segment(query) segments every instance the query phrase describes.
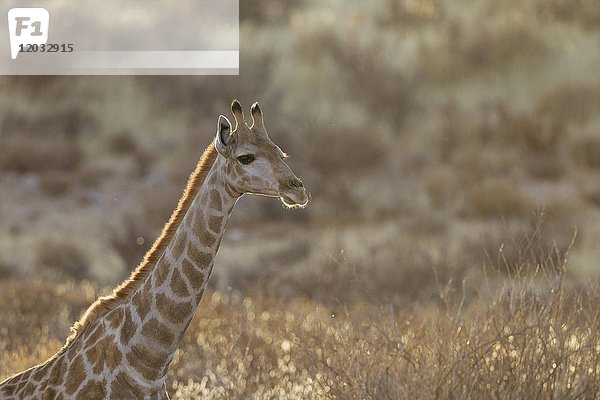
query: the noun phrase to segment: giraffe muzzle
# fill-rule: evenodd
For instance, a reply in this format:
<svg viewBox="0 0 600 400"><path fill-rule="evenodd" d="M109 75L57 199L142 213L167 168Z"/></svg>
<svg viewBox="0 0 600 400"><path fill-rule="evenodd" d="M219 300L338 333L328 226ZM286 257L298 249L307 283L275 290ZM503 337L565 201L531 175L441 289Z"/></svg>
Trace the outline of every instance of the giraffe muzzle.
<svg viewBox="0 0 600 400"><path fill-rule="evenodd" d="M305 187L301 180L297 178L291 178L287 183L287 185L283 185L282 189L279 194L282 201L287 207L294 208L302 208L306 206L309 202L310 198Z"/></svg>

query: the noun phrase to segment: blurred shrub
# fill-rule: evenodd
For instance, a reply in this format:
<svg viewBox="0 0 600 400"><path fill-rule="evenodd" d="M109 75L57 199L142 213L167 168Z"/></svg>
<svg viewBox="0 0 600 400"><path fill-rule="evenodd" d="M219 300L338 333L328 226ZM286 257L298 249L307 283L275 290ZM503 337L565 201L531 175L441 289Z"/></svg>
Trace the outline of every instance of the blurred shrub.
<svg viewBox="0 0 600 400"><path fill-rule="evenodd" d="M514 134L521 138L521 141L529 152L536 153L554 154L557 150L560 142L566 133L563 120L551 115L546 115L538 113L517 116L513 122Z"/></svg>
<svg viewBox="0 0 600 400"><path fill-rule="evenodd" d="M152 224L146 224L143 218L134 218L126 214L123 218L123 222L125 229L120 234L113 237L113 246L118 253L123 259L127 267L126 275L141 262L145 254L153 243L159 232L151 229Z"/></svg>
<svg viewBox="0 0 600 400"><path fill-rule="evenodd" d="M149 171L153 163L154 159L151 153L143 148L140 142L140 135L134 135L130 130L120 130L107 136L107 146L110 154L125 159L129 158L133 163L132 172L140 176L145 176Z"/></svg>
<svg viewBox="0 0 600 400"><path fill-rule="evenodd" d="M134 153L138 150L138 144L136 139L130 131L120 130L109 137L108 142L109 150L115 154L120 155L124 155Z"/></svg>
<svg viewBox="0 0 600 400"><path fill-rule="evenodd" d="M520 191L519 187L510 181L503 179L496 179L485 182L478 186L471 187L466 194L465 211L467 214L478 217L494 218L503 217L509 218L510 217L524 216L530 209L530 204L526 198Z"/></svg>
<svg viewBox="0 0 600 400"><path fill-rule="evenodd" d="M284 253L270 256L271 260L258 261L259 266L255 266L236 269L230 280L231 286L247 294L268 293L279 298L292 299L296 298L309 299L333 308L360 303L383 304L390 302L394 304L405 304L416 299L437 301L440 287L450 282L458 282L471 272L470 268L463 258L455 259L437 254L424 247L416 245L409 246L399 241L396 247L381 249L375 258L366 256L373 249L365 249L365 258L348 260L342 251L331 257L312 257L307 243L298 244ZM437 223L435 227L443 229L443 225ZM290 265L295 267L284 268Z"/></svg>
<svg viewBox="0 0 600 400"><path fill-rule="evenodd" d="M443 170L439 171L436 171L436 174L429 177L425 183L427 193L432 203L435 208L447 208L455 201L457 193L459 189L456 174L449 170Z"/></svg>
<svg viewBox="0 0 600 400"><path fill-rule="evenodd" d="M473 153L471 158L478 159L481 152L488 152L487 157L494 156L495 162L506 172L506 168L515 167L514 161L521 163L525 160L535 160L530 164L533 173L539 172L543 175L552 168L549 164L552 159L559 161L559 150L565 142L568 132L566 120L545 104L539 104L526 111L515 111L513 106L504 100L491 98L479 101L472 110L460 105L456 100L450 99L437 109L438 129L436 145L440 151L441 161L456 161L469 152ZM521 156L513 161L512 156L517 151ZM546 173L551 176L559 173L557 171ZM481 160L490 165L492 159ZM496 154L500 149L503 154Z"/></svg>
<svg viewBox="0 0 600 400"><path fill-rule="evenodd" d="M332 57L337 67L338 72L347 84L344 88L347 96L366 114L372 113L372 121L390 123L394 133L399 134L402 126L406 119L419 105L416 94L417 82L407 76L401 69L395 68L387 62L386 51L375 43L371 46L361 46L347 38L341 39L328 35L318 41L322 43L306 43L304 47L318 45L323 46L324 57ZM365 132L372 132L369 138L374 139L373 133L377 133L378 126L365 127ZM312 57L311 50L307 56Z"/></svg>
<svg viewBox="0 0 600 400"><path fill-rule="evenodd" d="M596 184L589 187L583 190L583 197L589 202L597 207L600 207L600 183L596 182Z"/></svg>
<svg viewBox="0 0 600 400"><path fill-rule="evenodd" d="M377 5L378 10L375 10L375 17L377 22L385 26L395 29L417 26L429 23L438 22L444 15L445 11L443 1L439 0L386 0Z"/></svg>
<svg viewBox="0 0 600 400"><path fill-rule="evenodd" d="M35 139L25 134L20 135L13 134L0 137L3 145L3 149L0 153L0 170L24 173L30 172L39 173L50 170L73 171L77 169L84 157L83 149L76 139L53 135L37 137Z"/></svg>
<svg viewBox="0 0 600 400"><path fill-rule="evenodd" d="M473 28L478 34L469 35L467 40L453 44L451 49L456 50L464 59L464 65L471 69L486 68L498 69L508 65L519 57L530 57L546 53L546 45L542 37L538 33L528 18L517 18L510 20L506 18L494 18L493 14L486 18L476 19L477 23ZM499 11L495 6L491 13L498 15Z"/></svg>
<svg viewBox="0 0 600 400"><path fill-rule="evenodd" d="M581 137L573 141L571 154L573 159L578 164L591 169L600 169L600 136L594 136L590 135L590 136Z"/></svg>
<svg viewBox="0 0 600 400"><path fill-rule="evenodd" d="M88 276L88 263L84 255L76 245L66 239L50 238L38 248L37 256L40 266L44 267L62 277L71 277L79 280Z"/></svg>
<svg viewBox="0 0 600 400"><path fill-rule="evenodd" d="M92 163L81 165L77 172L73 175L71 175L72 180L78 185L84 188L97 188L103 180L112 176L111 170L110 172L107 168L96 165Z"/></svg>
<svg viewBox="0 0 600 400"><path fill-rule="evenodd" d="M548 20L557 20L577 24L589 29L597 29L600 24L600 5L597 1L583 0L538 0L533 3L541 17Z"/></svg>
<svg viewBox="0 0 600 400"><path fill-rule="evenodd" d="M294 10L300 7L304 2L304 0L290 0L283 2L276 0L242 0L239 4L239 10L241 22L251 21L253 23L265 23L277 21L286 21Z"/></svg>
<svg viewBox="0 0 600 400"><path fill-rule="evenodd" d="M37 113L33 113L33 111L21 112L14 110L5 110L1 120L0 129L3 134L14 134L30 136L34 137L61 136L68 138L75 138L94 131L98 125L98 121L97 117L94 113L90 112L82 105L74 105L61 108L57 107L49 107Z"/></svg>
<svg viewBox="0 0 600 400"><path fill-rule="evenodd" d="M533 179L540 180L557 180L562 177L565 170L565 167L563 159L560 155L535 154L523 161L529 174Z"/></svg>
<svg viewBox="0 0 600 400"><path fill-rule="evenodd" d="M368 134L359 129L355 130L343 129L337 130L333 128L323 127L318 134L313 135L311 143L314 147L308 155L310 166L318 171L325 171L327 176L350 175L360 175L368 172L382 163L386 155L386 148L381 139Z"/></svg>
<svg viewBox="0 0 600 400"><path fill-rule="evenodd" d="M473 75L479 75L495 71L504 71L512 65L541 58L549 53L549 48L545 38L537 28L535 17L518 6L514 6L510 11L493 2L487 2L480 7L475 8L469 15L476 14L474 18L469 18L466 13L450 15L438 24L440 29L434 33L436 40L429 40L423 43L421 56L418 60L419 69L429 80L447 82L473 79Z"/></svg>
<svg viewBox="0 0 600 400"><path fill-rule="evenodd" d="M62 196L68 193L70 187L73 181L72 176L63 172L50 170L51 171L44 172L41 176L40 183L40 187L42 192L50 196Z"/></svg>
<svg viewBox="0 0 600 400"><path fill-rule="evenodd" d="M6 279L10 278L17 273L17 268L8 264L4 262L0 262L0 281Z"/></svg>
<svg viewBox="0 0 600 400"><path fill-rule="evenodd" d="M600 112L600 87L596 85L590 84L583 85L570 83L566 84L561 82L554 87L541 97L537 105L537 110L540 114L549 116L573 124L582 124Z"/></svg>

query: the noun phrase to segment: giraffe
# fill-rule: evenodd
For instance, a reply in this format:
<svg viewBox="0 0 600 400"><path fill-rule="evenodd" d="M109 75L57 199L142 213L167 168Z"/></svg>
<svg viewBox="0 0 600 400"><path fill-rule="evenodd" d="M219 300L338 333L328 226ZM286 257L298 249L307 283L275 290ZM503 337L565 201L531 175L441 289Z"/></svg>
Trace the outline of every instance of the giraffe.
<svg viewBox="0 0 600 400"><path fill-rule="evenodd" d="M111 295L97 299L74 325L71 334L62 349L48 360L0 383L0 399L168 399L165 383L166 372L180 342L197 309L211 272L215 258L229 218L238 199L246 193L277 197L289 208L305 207L310 199L302 183L284 161L287 156L267 135L260 106L255 102L251 108L252 125L247 124L240 103L235 99L231 105L235 129L224 115L219 116L216 137L204 152L189 180L183 195L159 237L129 278L116 288Z"/></svg>

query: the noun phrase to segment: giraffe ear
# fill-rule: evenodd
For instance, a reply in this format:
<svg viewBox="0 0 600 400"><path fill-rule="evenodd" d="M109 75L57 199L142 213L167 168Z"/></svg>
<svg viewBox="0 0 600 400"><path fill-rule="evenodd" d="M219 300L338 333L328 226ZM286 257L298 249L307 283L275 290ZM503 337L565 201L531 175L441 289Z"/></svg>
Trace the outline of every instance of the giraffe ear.
<svg viewBox="0 0 600 400"><path fill-rule="evenodd" d="M217 132L216 137L215 146L217 150L221 155L225 155L227 152L227 146L231 139L231 131L232 129L230 121L224 116L220 115L218 120L217 127Z"/></svg>

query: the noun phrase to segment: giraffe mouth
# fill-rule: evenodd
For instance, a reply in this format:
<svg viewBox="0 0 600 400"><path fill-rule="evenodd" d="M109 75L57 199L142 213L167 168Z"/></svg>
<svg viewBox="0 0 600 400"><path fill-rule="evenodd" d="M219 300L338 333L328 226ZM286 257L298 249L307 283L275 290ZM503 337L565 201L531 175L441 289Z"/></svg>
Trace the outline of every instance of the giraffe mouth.
<svg viewBox="0 0 600 400"><path fill-rule="evenodd" d="M282 202L286 207L291 208L303 208L309 203L310 199L310 198L306 193L302 193L301 199L295 199L285 194L281 193L280 198Z"/></svg>

